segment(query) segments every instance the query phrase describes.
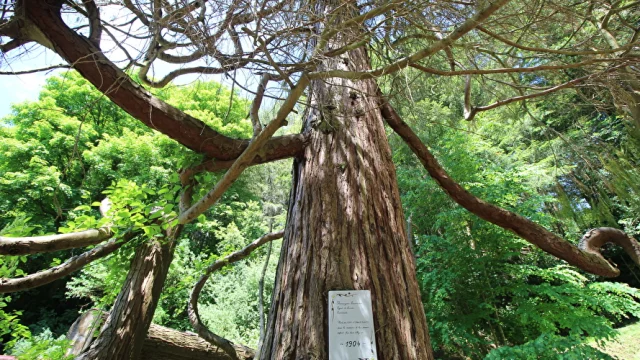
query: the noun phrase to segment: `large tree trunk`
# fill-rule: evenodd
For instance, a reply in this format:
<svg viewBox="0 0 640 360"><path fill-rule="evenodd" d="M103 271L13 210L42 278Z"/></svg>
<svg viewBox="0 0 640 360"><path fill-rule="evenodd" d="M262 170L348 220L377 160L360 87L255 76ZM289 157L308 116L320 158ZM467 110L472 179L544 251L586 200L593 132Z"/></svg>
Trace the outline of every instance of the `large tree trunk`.
<svg viewBox="0 0 640 360"><path fill-rule="evenodd" d="M157 241L149 241L139 246L132 261L127 277L110 313L108 318L99 335L93 342L90 348L76 359L80 360L126 360L139 358L150 325L163 287L173 255L175 242L171 241L163 244Z"/></svg>
<svg viewBox="0 0 640 360"><path fill-rule="evenodd" d="M341 79L316 80L312 85L312 110L306 121L306 129L314 128L303 158L295 160L293 172L294 177L287 225L277 275L269 321L259 359L328 359L328 337L327 308L328 290L371 290L378 359L432 359L428 330L415 273L415 264L406 235L395 171L376 97L377 84L372 79L355 82ZM324 69L365 70L370 68L368 56L363 48L347 52L341 59L326 60L322 65Z"/></svg>

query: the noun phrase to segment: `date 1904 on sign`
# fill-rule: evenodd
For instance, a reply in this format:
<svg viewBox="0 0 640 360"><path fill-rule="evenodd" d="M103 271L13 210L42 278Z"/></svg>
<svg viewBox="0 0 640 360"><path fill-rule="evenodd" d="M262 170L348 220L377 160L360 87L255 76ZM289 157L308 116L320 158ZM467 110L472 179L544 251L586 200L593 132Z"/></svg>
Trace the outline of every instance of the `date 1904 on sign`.
<svg viewBox="0 0 640 360"><path fill-rule="evenodd" d="M330 291L328 299L329 333L329 360L377 360L374 324L371 302L370 292L366 290L350 290L345 291Z"/></svg>

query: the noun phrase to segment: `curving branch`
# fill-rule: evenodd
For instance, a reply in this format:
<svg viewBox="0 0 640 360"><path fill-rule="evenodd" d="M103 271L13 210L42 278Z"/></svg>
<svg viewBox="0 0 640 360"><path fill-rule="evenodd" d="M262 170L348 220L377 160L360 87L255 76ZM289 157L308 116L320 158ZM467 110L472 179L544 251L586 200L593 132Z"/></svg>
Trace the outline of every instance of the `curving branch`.
<svg viewBox="0 0 640 360"><path fill-rule="evenodd" d="M101 23L99 9L94 0L83 0L84 7L85 7L88 19L89 20L90 32L88 39L93 44L98 48L100 48L100 44L102 32L102 28Z"/></svg>
<svg viewBox="0 0 640 360"><path fill-rule="evenodd" d="M113 239L82 254L72 257L62 264L21 278L8 279L4 278L0 279L0 293L7 293L26 290L45 285L70 274L82 268L88 264L96 260L104 257L112 253L129 241L134 238L137 234L132 232L127 232L120 241Z"/></svg>
<svg viewBox="0 0 640 360"><path fill-rule="evenodd" d="M100 228L98 229L93 229L72 233L31 237L4 237L0 236L0 255L26 255L47 252L51 252L94 245L102 242L112 237L114 233L108 228Z"/></svg>
<svg viewBox="0 0 640 360"><path fill-rule="evenodd" d="M40 43L48 44L77 71L116 104L132 116L151 128L159 131L192 150L223 161L236 159L249 146L249 141L232 139L217 132L201 121L164 102L151 94L135 82L112 62L92 43L69 28L62 20L60 2L55 0L49 0L41 2L24 1L24 16L44 38ZM296 156L302 151L304 145L297 136L285 136L271 139L265 146L265 153L261 156L266 162Z"/></svg>
<svg viewBox="0 0 640 360"><path fill-rule="evenodd" d="M468 75L465 83L464 96L464 119L470 121L474 119L475 115L479 112L486 111L515 102L517 102L539 97L544 96L557 91L573 87L590 79L596 78L600 75L612 72L623 65L619 65L614 67L613 67L602 73L592 74L571 80L535 93L499 100L491 104L483 106L472 106L470 98L471 86L471 76Z"/></svg>
<svg viewBox="0 0 640 360"><path fill-rule="evenodd" d="M629 254L635 263L640 265L640 244L634 238L630 237L624 232L618 229L606 227L602 227L600 228L592 229L587 232L580 241L578 247L583 251L599 255L602 246L607 243L613 243L623 248L627 254Z"/></svg>
<svg viewBox="0 0 640 360"><path fill-rule="evenodd" d="M152 62L148 62L145 66L141 67L138 74L140 79L145 85L156 88L160 88L164 87L177 78L177 77L188 74L204 74L208 75L215 74L222 74L234 69L235 68L239 68L246 64L246 62L238 63L237 66L232 66L214 67L204 66L186 67L171 71L158 80L153 80L148 77L148 72Z"/></svg>
<svg viewBox="0 0 640 360"><path fill-rule="evenodd" d="M287 98L278 111L275 118L254 138L244 152L238 158L219 181L212 190L208 192L205 196L187 210L180 214L178 218L180 224L186 224L190 222L206 210L216 202L241 174L245 169L253 163L255 156L269 138L286 122L286 118L293 109L298 100L302 95L310 80L306 76L302 76L297 85L292 89Z"/></svg>
<svg viewBox="0 0 640 360"><path fill-rule="evenodd" d="M451 178L415 133L400 117L385 99L381 97L382 114L389 125L407 144L418 158L430 175L451 198L460 205L477 216L514 233L545 251L581 269L594 274L607 277L614 277L619 275L619 270L605 259L599 251L600 246L608 242L619 244L632 258L640 266L640 246L637 241L620 230L608 228L601 228L589 231L577 247L530 220L512 212L486 202L470 193Z"/></svg>
<svg viewBox="0 0 640 360"><path fill-rule="evenodd" d="M250 255L254 250L264 244L283 237L285 231L281 231L267 234L256 240L242 249L216 261L208 267L195 285L191 293L188 306L188 313L191 324L199 335L208 342L223 349L233 359L238 359L236 348L240 348L244 350L251 350L243 346L234 344L227 340L215 334L204 325L199 317L198 306L198 299L202 289L212 273L222 268L227 265L234 263L243 259Z"/></svg>

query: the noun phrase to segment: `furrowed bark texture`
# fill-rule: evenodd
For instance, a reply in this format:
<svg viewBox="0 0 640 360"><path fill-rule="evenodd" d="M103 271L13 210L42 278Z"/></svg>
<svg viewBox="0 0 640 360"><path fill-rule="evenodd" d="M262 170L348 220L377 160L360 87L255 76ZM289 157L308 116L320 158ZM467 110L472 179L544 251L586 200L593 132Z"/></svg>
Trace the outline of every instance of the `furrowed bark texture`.
<svg viewBox="0 0 640 360"><path fill-rule="evenodd" d="M163 285L174 253L174 242L163 244L156 241L150 241L141 245L137 250L132 261L126 280L115 302L107 320L98 337L87 351L75 359L79 360L126 360L139 358Z"/></svg>
<svg viewBox="0 0 640 360"><path fill-rule="evenodd" d="M371 80L357 81L332 79L312 82L312 113L306 120L306 129L313 128L304 158L296 159L293 171L294 177L289 214L267 330L259 359L328 359L327 297L330 290L371 290L378 359L433 359L425 316L415 273L415 264L405 233L404 221L394 167L376 97L376 83ZM323 65L326 69L336 69L361 71L370 69L367 53L361 48L350 52L340 59L327 60Z"/></svg>

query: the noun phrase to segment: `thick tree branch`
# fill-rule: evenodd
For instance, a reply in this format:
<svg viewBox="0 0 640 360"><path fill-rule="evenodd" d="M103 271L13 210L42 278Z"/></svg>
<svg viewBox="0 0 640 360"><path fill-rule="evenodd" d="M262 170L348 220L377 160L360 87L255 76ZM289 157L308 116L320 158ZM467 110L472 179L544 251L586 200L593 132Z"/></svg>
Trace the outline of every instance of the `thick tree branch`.
<svg viewBox="0 0 640 360"><path fill-rule="evenodd" d="M158 99L136 83L116 66L97 48L89 41L68 28L60 16L60 8L56 1L49 0L41 2L26 1L24 5L26 17L39 29L43 29L54 50L67 61L88 80L115 103L144 124L165 134L192 150L220 160L231 160L237 158L249 145L249 140L234 140L215 131L199 120L194 118ZM297 136L285 136L270 140L265 146L263 160L271 161L295 156L301 152L304 145Z"/></svg>
<svg viewBox="0 0 640 360"><path fill-rule="evenodd" d="M234 359L238 359L236 349L238 346L210 331L202 322L199 316L198 307L198 299L201 291L212 273L227 265L234 263L243 259L250 255L255 249L266 243L284 237L284 231L267 234L256 240L242 249L227 256L222 259L216 261L207 268L205 272L194 286L189 299L188 310L189 318L192 325L198 334L207 341L214 345L221 347L228 354Z"/></svg>
<svg viewBox="0 0 640 360"><path fill-rule="evenodd" d="M101 228L97 229L92 229L79 232L44 236L13 238L0 236L0 255L26 255L47 252L51 252L94 245L112 237L114 233L108 228Z"/></svg>
<svg viewBox="0 0 640 360"><path fill-rule="evenodd" d="M2 21L0 23L0 36L5 36L11 38L12 40L1 46L0 49L3 53L6 53L30 42L36 42L43 46L52 49L52 45L44 35L42 31L32 23L29 19L22 15L22 7L21 3L18 3L16 12L10 20Z"/></svg>
<svg viewBox="0 0 640 360"><path fill-rule="evenodd" d="M578 247L583 251L599 255L602 246L607 243L613 243L623 248L627 254L629 254L635 263L640 265L640 244L624 232L618 229L605 227L589 230L580 241Z"/></svg>
<svg viewBox="0 0 640 360"><path fill-rule="evenodd" d="M533 222L519 215L486 202L473 195L463 188L450 177L427 148L413 131L399 116L386 100L382 98L381 104L383 116L392 129L404 140L420 160L430 175L455 202L479 217L514 233L545 251L563 260L588 272L601 276L614 277L619 275L619 270L606 260L598 250L601 245L607 242L620 244L640 266L640 247L636 240L616 229L604 228L593 230L587 234L581 243L580 247L574 245Z"/></svg>
<svg viewBox="0 0 640 360"><path fill-rule="evenodd" d="M274 119L252 140L250 144L242 154L233 164L212 190L185 212L181 213L178 219L180 224L186 224L190 222L213 205L240 175L246 168L252 164L257 153L265 143L284 123L300 97L310 81L304 75L292 90L287 98L280 108Z"/></svg>
<svg viewBox="0 0 640 360"><path fill-rule="evenodd" d="M13 50L18 48L31 42L30 40L24 39L13 39L4 44L0 45L0 52L4 53L5 54Z"/></svg>
<svg viewBox="0 0 640 360"><path fill-rule="evenodd" d="M131 232L127 232L121 240L113 239L82 254L73 257L58 266L20 278L8 279L0 279L0 293L6 293L26 290L45 285L72 273L82 268L88 264L96 260L104 257L112 253L136 236L136 233Z"/></svg>

